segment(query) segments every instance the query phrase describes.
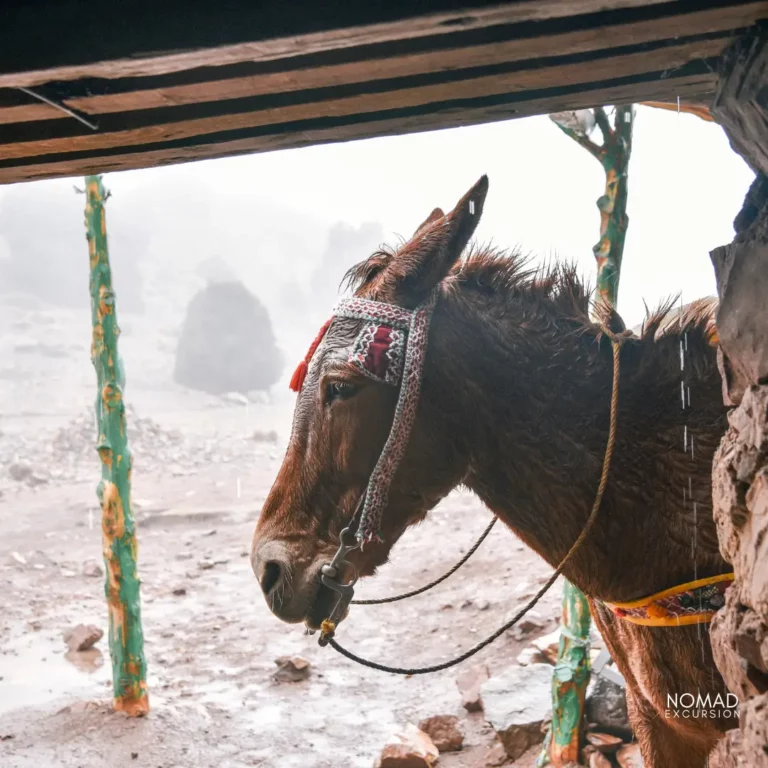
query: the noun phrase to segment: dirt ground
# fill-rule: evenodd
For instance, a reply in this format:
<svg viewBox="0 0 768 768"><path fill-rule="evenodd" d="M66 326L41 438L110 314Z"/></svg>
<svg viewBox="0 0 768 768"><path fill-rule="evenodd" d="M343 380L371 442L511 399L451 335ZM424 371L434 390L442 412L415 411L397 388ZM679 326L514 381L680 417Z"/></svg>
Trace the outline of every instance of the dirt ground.
<svg viewBox="0 0 768 768"><path fill-rule="evenodd" d="M110 664L105 637L91 653L68 655L61 634L74 624L89 623L108 629L102 577L84 575L91 561L101 562L101 532L95 490L99 472L91 413L96 378L89 361L89 314L30 307L25 300L0 305L0 764L6 768L182 767L369 768L393 731L433 714L457 714L467 735L463 751L439 758L443 768L485 766L484 756L495 737L482 715L464 712L455 680L462 667L431 676L400 678L356 666L293 626L284 625L269 613L246 557L255 521L281 460L290 426L292 399L281 388L270 403L244 403L187 392L170 383L174 332L153 319L132 318L122 324L134 466L134 503L140 546L139 561L151 715L136 721L110 712ZM546 578L550 569L506 530L498 527L466 567L432 592L394 606L356 607L341 628L339 641L365 656L391 663L427 664L456 654L489 633ZM361 585L357 596L381 596L415 587L440 575L464 553L488 523L488 512L470 494L455 494L397 545L392 562L376 578ZM506 635L476 658L497 672L508 666L527 643ZM276 657L300 654L312 663L310 678L293 684L273 681ZM547 633L556 627L561 590L558 584L538 607ZM515 763L531 768L535 751Z"/></svg>

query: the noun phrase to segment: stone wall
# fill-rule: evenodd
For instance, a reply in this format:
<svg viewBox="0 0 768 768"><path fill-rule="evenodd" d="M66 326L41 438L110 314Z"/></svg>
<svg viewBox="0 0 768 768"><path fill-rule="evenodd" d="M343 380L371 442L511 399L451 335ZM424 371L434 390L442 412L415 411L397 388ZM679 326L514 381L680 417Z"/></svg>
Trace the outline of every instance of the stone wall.
<svg viewBox="0 0 768 768"><path fill-rule="evenodd" d="M713 501L722 554L733 566L737 578L711 628L715 659L730 689L740 697L740 724L719 746L713 765L759 768L768 765L768 155L768 52L765 30L756 29L742 37L726 57L712 113L727 132L732 147L743 156L757 174L735 223L736 237L732 244L718 248L711 255L716 273L720 304L717 318L725 403L734 407L729 416L730 426L715 457L713 467Z"/></svg>

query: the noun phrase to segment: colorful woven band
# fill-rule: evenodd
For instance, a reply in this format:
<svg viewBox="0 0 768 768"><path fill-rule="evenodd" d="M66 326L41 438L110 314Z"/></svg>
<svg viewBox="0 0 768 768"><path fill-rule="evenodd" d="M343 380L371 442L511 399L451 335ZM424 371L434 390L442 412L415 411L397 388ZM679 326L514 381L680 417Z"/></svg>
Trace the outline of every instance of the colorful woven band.
<svg viewBox="0 0 768 768"><path fill-rule="evenodd" d="M683 584L645 598L627 603L604 603L615 615L629 622L647 626L682 626L710 622L715 613L725 604L725 592L733 584L734 574L728 573Z"/></svg>
<svg viewBox="0 0 768 768"><path fill-rule="evenodd" d="M341 300L334 309L332 317L323 327L291 379L291 388L298 392L302 387L311 360L335 318L344 318L364 321L363 325L349 352L348 360L365 375L379 382L394 386L401 385L390 433L369 480L357 532L358 539L364 543L380 539L381 518L388 501L389 488L406 448L415 419L419 398L431 316L435 306L437 293L433 292L429 299L414 310L407 310L395 305L356 297Z"/></svg>

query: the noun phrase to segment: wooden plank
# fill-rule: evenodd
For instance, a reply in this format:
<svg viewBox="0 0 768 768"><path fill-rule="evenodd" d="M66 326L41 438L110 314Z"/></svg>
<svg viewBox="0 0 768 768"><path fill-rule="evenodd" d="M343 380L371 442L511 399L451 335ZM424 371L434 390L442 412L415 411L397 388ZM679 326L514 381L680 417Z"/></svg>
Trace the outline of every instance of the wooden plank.
<svg viewBox="0 0 768 768"><path fill-rule="evenodd" d="M640 102L641 105L669 111L673 111L695 115L706 122L715 122L711 114L709 107L705 106L682 103L669 103L654 101Z"/></svg>
<svg viewBox="0 0 768 768"><path fill-rule="evenodd" d="M109 14L95 15L83 20L104 27L100 34L97 29L79 30L79 34L98 42L104 50L128 50L132 55L117 55L87 63L39 67L18 65L19 56L11 57L4 67L0 61L0 87L34 86L53 81L65 81L88 77L114 78L156 75L202 67L227 65L245 61L262 61L378 43L451 33L459 29L475 29L493 26L571 17L588 14L667 4L670 0L533 0L501 3L479 7L468 0L466 8L415 15L405 10L407 3L397 10L403 18L388 22L348 26L309 33L253 40L207 47L194 44L195 35L200 36L205 17L191 7L176 18L176 26L189 27L189 43L176 45L184 51L163 50L159 55L143 50L141 14L132 13L132 30L126 30L125 23L108 26ZM208 18L208 27L222 31L217 39L229 40L250 32L261 38L258 4L238 9L238 14L214 4ZM46 17L38 14L31 18L23 6L15 13L28 15L26 20L9 15L4 22L6 27L24 31L26 35L38 35L47 28ZM272 10L273 15L283 12L282 28L298 27L302 22L301 16L291 9L291 4L285 3L279 11ZM168 24L168 9L156 3L154 13L146 21L159 29ZM344 9L337 6L334 14L326 13L327 23L342 27L336 19L345 18ZM359 15L366 4L348 8L350 17ZM78 55L87 55L88 48L81 47ZM29 44L21 48L29 56ZM196 24L187 17L195 13ZM276 30L282 26L271 19ZM724 0L723 6L734 5ZM47 52L35 53L39 57Z"/></svg>
<svg viewBox="0 0 768 768"><path fill-rule="evenodd" d="M93 115L219 101L412 76L427 73L451 71L550 57L589 53L604 50L609 42L611 48L661 42L683 30L686 38L698 35L730 31L750 26L768 7L767 2L753 2L729 8L718 8L662 18L530 38L512 39L500 42L376 59L361 60L335 65L306 67L285 71L158 88L67 99L66 105L84 113ZM0 124L70 118L61 111L42 103L0 108ZM648 52L649 63L656 53Z"/></svg>
<svg viewBox="0 0 768 768"><path fill-rule="evenodd" d="M271 133L212 143L192 143L182 146L122 152L118 149L112 154L75 158L57 158L49 162L42 157L30 164L16 164L9 166L0 161L0 185L20 181L162 166L198 160L385 136L390 136L466 126L558 111L586 108L599 104L617 104L651 100L673 100L678 96L690 103L702 103L714 92L716 76L713 72L700 75L667 78L655 81L589 88L568 94L538 98L511 104L478 105L476 109L460 108L438 110L430 114L419 114L402 117L362 120L351 117L349 124L315 128L309 124L281 132L278 125Z"/></svg>
<svg viewBox="0 0 768 768"><path fill-rule="evenodd" d="M764 27L755 30L739 39L724 57L722 72L712 110L714 118L724 129L734 150L739 153L756 173L768 175L768 144L765 139L768 134L768 102L766 98L768 78L768 30Z"/></svg>
<svg viewBox="0 0 768 768"><path fill-rule="evenodd" d="M2 158L7 159L29 157L62 152L88 151L161 142L237 129L261 127L322 117L337 117L445 102L452 102L547 88L556 82L559 88L645 74L648 63L647 54L640 53L573 64L520 71L381 93L367 93L349 97L290 105L142 127L106 133L92 132L88 134L7 144L2 147ZM653 62L659 69L669 73L691 62L706 60L719 54L730 41L718 38L661 49ZM649 75L654 80L659 75Z"/></svg>

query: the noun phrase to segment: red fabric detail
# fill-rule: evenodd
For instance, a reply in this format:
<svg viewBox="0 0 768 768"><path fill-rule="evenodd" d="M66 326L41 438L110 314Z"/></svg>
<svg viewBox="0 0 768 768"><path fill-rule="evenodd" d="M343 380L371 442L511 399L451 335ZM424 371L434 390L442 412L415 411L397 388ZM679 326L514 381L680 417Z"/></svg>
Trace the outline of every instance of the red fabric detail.
<svg viewBox="0 0 768 768"><path fill-rule="evenodd" d="M289 385L291 389L296 392L300 391L302 387L308 370L309 364L329 327L333 319L329 318L323 325L315 339L312 343L304 360L300 362L292 377Z"/></svg>
<svg viewBox="0 0 768 768"><path fill-rule="evenodd" d="M391 328L384 326L379 326L375 332L373 340L368 348L364 366L371 373L381 379L384 379L390 363L387 352L391 343Z"/></svg>
<svg viewBox="0 0 768 768"><path fill-rule="evenodd" d="M303 359L297 367L290 381L289 385L291 390L298 393L302 388L308 369L308 364Z"/></svg>

